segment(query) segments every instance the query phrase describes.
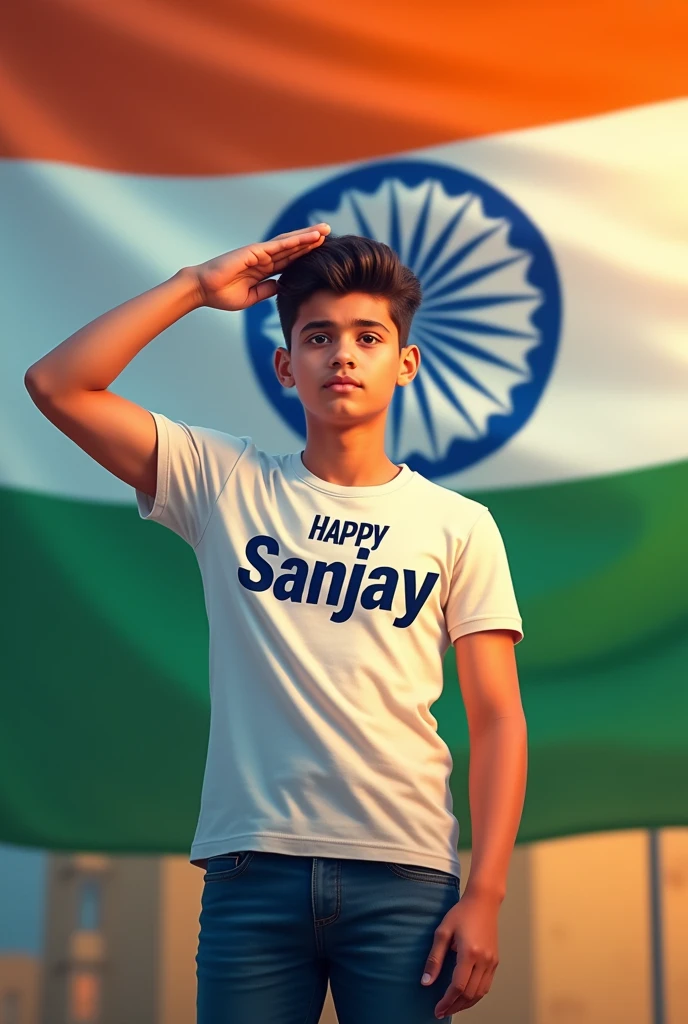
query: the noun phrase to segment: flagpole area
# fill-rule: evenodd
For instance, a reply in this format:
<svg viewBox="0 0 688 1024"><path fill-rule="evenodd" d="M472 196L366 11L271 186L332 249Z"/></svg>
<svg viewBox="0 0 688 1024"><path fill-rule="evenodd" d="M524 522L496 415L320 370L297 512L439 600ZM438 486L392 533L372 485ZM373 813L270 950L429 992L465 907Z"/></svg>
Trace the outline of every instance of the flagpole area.
<svg viewBox="0 0 688 1024"><path fill-rule="evenodd" d="M661 830L651 828L648 832L649 844L651 924L652 962L652 978L653 1024L666 1024L665 1005L662 905L661 892Z"/></svg>

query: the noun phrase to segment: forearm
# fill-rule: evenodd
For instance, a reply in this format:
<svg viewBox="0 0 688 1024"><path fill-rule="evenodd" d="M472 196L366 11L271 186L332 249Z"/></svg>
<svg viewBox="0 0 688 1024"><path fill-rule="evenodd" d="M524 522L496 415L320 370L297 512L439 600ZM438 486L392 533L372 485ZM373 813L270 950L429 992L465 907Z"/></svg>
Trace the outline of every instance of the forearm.
<svg viewBox="0 0 688 1024"><path fill-rule="evenodd" d="M471 870L465 892L489 895L499 902L504 899L509 865L520 823L525 796L527 772L527 727L523 712L515 712L507 717L495 717L470 739L469 794L472 834Z"/></svg>
<svg viewBox="0 0 688 1024"><path fill-rule="evenodd" d="M27 371L25 380L37 390L47 393L67 392L84 390L93 391L106 389L145 346L178 319L202 304L194 276L186 267L166 281L104 313L80 329L36 362Z"/></svg>

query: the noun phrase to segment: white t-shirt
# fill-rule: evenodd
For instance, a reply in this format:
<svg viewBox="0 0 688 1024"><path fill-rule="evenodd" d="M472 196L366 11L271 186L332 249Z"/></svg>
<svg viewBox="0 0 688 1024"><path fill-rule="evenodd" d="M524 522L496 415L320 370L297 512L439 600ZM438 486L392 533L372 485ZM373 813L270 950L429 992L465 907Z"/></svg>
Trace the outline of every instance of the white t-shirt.
<svg viewBox="0 0 688 1024"><path fill-rule="evenodd" d="M443 688L443 656L455 638L472 631L506 627L518 643L523 633L502 538L489 510L482 504L436 484L402 464L398 476L379 486L347 486L326 482L306 469L299 452L273 456L257 448L251 439L184 424L152 412L158 431L158 474L155 500L136 490L139 516L165 524L194 548L202 576L209 627L210 732L199 819L190 854L191 862L204 868L208 857L232 851L249 850L422 865L461 875L457 847L459 832L449 787L452 759L430 710Z"/></svg>

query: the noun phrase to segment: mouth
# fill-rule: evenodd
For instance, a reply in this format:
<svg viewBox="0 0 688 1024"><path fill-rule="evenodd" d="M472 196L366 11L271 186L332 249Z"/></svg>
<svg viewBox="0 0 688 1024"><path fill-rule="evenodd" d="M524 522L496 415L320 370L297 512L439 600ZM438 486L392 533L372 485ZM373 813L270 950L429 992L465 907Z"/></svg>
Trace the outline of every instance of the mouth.
<svg viewBox="0 0 688 1024"><path fill-rule="evenodd" d="M348 392L359 389L360 385L349 383L333 383L325 386L326 389L337 392Z"/></svg>
<svg viewBox="0 0 688 1024"><path fill-rule="evenodd" d="M344 393L363 387L356 379L344 374L340 375L332 375L327 382L323 385L326 389Z"/></svg>

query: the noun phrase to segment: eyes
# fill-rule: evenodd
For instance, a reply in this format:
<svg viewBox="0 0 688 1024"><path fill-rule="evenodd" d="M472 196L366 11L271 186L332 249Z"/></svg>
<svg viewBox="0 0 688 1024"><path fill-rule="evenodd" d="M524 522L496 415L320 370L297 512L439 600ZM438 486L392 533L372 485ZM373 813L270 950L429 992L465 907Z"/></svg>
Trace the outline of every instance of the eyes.
<svg viewBox="0 0 688 1024"><path fill-rule="evenodd" d="M322 339L329 340L328 336L322 333L314 335L308 339L308 342L312 342L316 344L316 347L323 347L318 343L317 339ZM382 339L373 334L367 333L360 336L360 340L369 339L374 343L381 343ZM367 343L364 347L374 347L374 345Z"/></svg>

